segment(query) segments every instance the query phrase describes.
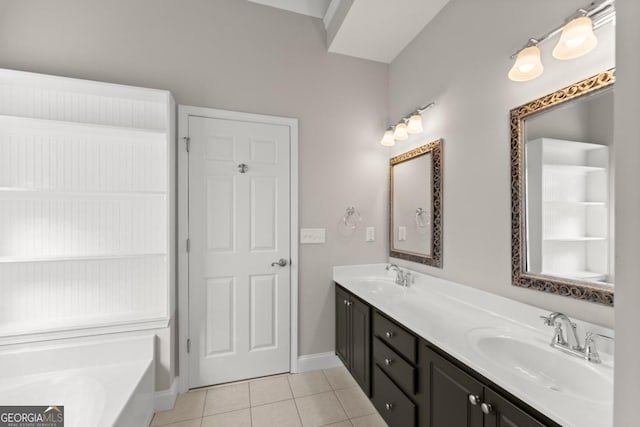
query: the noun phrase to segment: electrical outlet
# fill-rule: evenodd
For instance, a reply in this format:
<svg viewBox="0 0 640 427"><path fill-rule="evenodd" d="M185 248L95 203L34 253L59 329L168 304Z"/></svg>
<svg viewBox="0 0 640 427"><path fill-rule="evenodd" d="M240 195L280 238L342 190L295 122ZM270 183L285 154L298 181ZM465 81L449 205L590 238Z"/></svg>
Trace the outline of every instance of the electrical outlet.
<svg viewBox="0 0 640 427"><path fill-rule="evenodd" d="M302 228L300 231L300 244L316 244L325 243L325 228L318 228L314 229L308 228Z"/></svg>
<svg viewBox="0 0 640 427"><path fill-rule="evenodd" d="M366 230L366 242L371 242L375 241L375 227L367 227Z"/></svg>

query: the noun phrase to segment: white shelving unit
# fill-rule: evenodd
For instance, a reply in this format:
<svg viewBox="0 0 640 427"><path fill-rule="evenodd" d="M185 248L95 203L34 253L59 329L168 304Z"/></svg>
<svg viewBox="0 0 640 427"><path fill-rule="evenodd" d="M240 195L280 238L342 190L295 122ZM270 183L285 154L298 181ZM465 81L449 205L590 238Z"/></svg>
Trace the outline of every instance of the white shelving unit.
<svg viewBox="0 0 640 427"><path fill-rule="evenodd" d="M175 242L174 184L175 180L175 104L169 92L0 69L0 337L132 324L167 321L173 308L172 290L175 276L174 250Z"/></svg>
<svg viewBox="0 0 640 427"><path fill-rule="evenodd" d="M603 145L546 138L527 142L527 214L529 251L528 268L532 272L574 279L607 282L609 273L609 248L608 163L608 147Z"/></svg>

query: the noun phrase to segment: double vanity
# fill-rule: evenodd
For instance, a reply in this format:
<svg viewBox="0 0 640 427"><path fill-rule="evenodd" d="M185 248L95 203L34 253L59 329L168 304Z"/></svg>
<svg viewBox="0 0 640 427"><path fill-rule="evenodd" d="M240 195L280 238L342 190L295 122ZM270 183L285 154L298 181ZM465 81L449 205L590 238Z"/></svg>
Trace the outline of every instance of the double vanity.
<svg viewBox="0 0 640 427"><path fill-rule="evenodd" d="M547 426L604 427L612 425L613 388L613 366L609 342L596 340L599 335L610 335L610 331L591 325L577 325L559 313L548 314L541 309L445 280L395 267L390 269L387 264L367 265L334 267L333 277L336 297L336 352L390 427L509 426Z"/></svg>

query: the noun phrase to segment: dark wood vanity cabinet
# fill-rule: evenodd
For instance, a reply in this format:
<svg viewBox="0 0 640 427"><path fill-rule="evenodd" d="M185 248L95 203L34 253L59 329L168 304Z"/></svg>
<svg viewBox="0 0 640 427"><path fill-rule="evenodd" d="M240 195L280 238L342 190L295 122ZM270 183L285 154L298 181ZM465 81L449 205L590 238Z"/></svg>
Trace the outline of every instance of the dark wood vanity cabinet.
<svg viewBox="0 0 640 427"><path fill-rule="evenodd" d="M368 396L389 427L561 427L545 416L499 388L477 373L417 336L394 320L373 308L337 284L335 288L336 318L336 353Z"/></svg>
<svg viewBox="0 0 640 427"><path fill-rule="evenodd" d="M335 329L336 353L356 381L367 395L371 395L371 367L370 363L371 353L371 310L370 306L336 284L335 300L336 320Z"/></svg>
<svg viewBox="0 0 640 427"><path fill-rule="evenodd" d="M437 353L432 349L425 345L425 351L421 353L421 382L424 388L424 398L429 409L426 413L425 426L430 427L452 426L461 427L531 427L560 426L540 414L533 415L534 411L516 404L480 380L454 364Z"/></svg>

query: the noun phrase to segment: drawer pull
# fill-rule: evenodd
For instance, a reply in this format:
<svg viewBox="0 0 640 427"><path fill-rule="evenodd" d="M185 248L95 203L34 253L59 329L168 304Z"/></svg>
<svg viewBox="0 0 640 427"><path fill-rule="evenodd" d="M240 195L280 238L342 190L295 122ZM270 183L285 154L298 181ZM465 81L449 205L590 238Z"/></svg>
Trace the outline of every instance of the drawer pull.
<svg viewBox="0 0 640 427"><path fill-rule="evenodd" d="M390 359L386 358L385 357L384 362L386 366L390 366L393 362L393 359Z"/></svg>
<svg viewBox="0 0 640 427"><path fill-rule="evenodd" d="M491 404L486 403L482 403L481 405L481 409L483 413L488 415L489 414L493 411L493 408Z"/></svg>
<svg viewBox="0 0 640 427"><path fill-rule="evenodd" d="M385 333L387 334L385 334L387 338L392 338L395 334L393 332L389 331L387 332Z"/></svg>
<svg viewBox="0 0 640 427"><path fill-rule="evenodd" d="M394 406L392 403L386 403L385 405L385 409L388 411L392 410Z"/></svg>
<svg viewBox="0 0 640 427"><path fill-rule="evenodd" d="M477 405L480 403L480 398L478 395L470 394L468 395L468 399L471 404L472 405L476 406Z"/></svg>

